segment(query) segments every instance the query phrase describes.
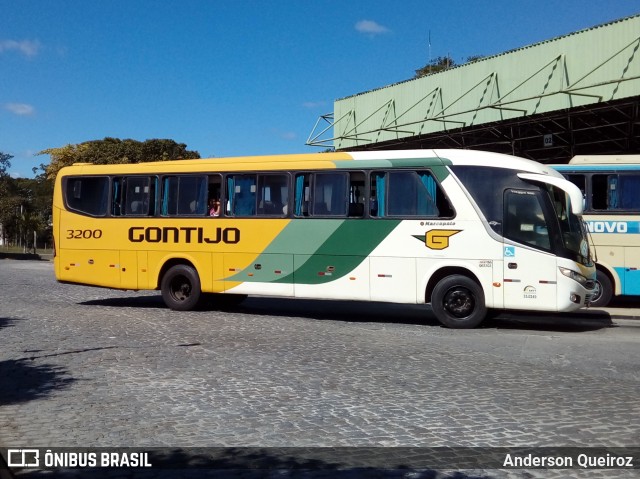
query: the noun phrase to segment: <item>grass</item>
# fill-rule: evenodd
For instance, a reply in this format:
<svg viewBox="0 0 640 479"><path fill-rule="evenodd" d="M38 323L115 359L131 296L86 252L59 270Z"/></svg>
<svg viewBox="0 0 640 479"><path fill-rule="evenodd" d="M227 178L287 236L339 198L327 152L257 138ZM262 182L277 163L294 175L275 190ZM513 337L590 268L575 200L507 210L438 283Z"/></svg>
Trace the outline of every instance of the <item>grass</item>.
<svg viewBox="0 0 640 479"><path fill-rule="evenodd" d="M24 253L25 251L24 247L3 245L0 248L0 252L7 253ZM42 255L48 255L46 254L53 255L53 249L49 247L50 248L43 248L41 247L36 249L36 253ZM31 253L34 251L31 249L29 249L25 252Z"/></svg>

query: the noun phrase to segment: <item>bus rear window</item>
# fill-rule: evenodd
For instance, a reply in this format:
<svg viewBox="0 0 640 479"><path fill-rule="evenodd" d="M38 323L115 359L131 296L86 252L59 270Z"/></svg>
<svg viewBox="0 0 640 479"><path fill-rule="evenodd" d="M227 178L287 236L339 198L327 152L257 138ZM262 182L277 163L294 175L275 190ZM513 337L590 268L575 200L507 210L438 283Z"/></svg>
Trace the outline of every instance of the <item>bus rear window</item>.
<svg viewBox="0 0 640 479"><path fill-rule="evenodd" d="M106 216L108 204L109 179L105 177L66 177L65 200L68 209L92 216Z"/></svg>

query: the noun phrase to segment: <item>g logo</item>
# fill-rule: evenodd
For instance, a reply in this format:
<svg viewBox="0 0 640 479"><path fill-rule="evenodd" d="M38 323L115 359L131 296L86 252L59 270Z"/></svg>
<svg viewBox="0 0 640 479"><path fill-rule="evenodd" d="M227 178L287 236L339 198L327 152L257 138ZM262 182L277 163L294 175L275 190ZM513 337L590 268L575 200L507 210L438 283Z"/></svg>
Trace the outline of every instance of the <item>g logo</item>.
<svg viewBox="0 0 640 479"><path fill-rule="evenodd" d="M425 240L425 244L428 248L436 250L440 250L445 249L449 247L449 238L454 235L460 232L462 230L431 230L426 233Z"/></svg>

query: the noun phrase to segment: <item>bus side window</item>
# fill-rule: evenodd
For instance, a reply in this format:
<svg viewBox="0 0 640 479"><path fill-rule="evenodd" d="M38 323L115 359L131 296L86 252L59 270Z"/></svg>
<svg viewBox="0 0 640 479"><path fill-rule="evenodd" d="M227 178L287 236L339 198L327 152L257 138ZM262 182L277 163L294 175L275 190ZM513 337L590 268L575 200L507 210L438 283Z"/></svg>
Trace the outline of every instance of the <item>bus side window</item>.
<svg viewBox="0 0 640 479"><path fill-rule="evenodd" d="M609 175L595 174L597 175L592 175L592 185L591 208L595 210L605 210L609 209Z"/></svg>
<svg viewBox="0 0 640 479"><path fill-rule="evenodd" d="M389 215L398 216L440 216L435 200L437 189L437 185L432 175L425 171L393 171L388 174L388 184L387 188L388 198L388 202L387 211Z"/></svg>
<svg viewBox="0 0 640 479"><path fill-rule="evenodd" d="M294 184L294 216L301 217L305 217L309 216L310 185L311 178L311 174L306 173L306 174L301 173L295 175Z"/></svg>
<svg viewBox="0 0 640 479"><path fill-rule="evenodd" d="M256 200L257 196L256 175L250 175L242 174L240 175L231 175L227 177L227 187L226 191L229 202L228 208L232 216L256 216Z"/></svg>
<svg viewBox="0 0 640 479"><path fill-rule="evenodd" d="M208 197L207 215L211 217L216 217L221 216L223 210L222 205L222 177L218 174L213 174L208 177L207 199Z"/></svg>
<svg viewBox="0 0 640 479"><path fill-rule="evenodd" d="M570 181L574 184L581 190L583 198L583 210L591 209L591 206L587 204L586 187L586 179L585 175L581 174L565 174L565 178Z"/></svg>
<svg viewBox="0 0 640 479"><path fill-rule="evenodd" d="M348 217L364 217L364 208L366 196L365 185L365 177L364 172L350 172L349 177L349 196Z"/></svg>
<svg viewBox="0 0 640 479"><path fill-rule="evenodd" d="M121 216L122 212L122 200L123 194L122 192L123 178L118 177L112 179L112 186L111 209L111 216Z"/></svg>
<svg viewBox="0 0 640 479"><path fill-rule="evenodd" d="M282 174L258 175L258 215L271 216L282 216L287 214L288 196L289 196L288 175Z"/></svg>
<svg viewBox="0 0 640 479"><path fill-rule="evenodd" d="M640 175L636 174L622 174L619 177L618 188L619 205L621 209L636 211L640 210L640 196L637 191L640 191Z"/></svg>
<svg viewBox="0 0 640 479"><path fill-rule="evenodd" d="M108 213L109 181L109 177L67 177L65 180L65 201L68 208L92 216L104 216Z"/></svg>
<svg viewBox="0 0 640 479"><path fill-rule="evenodd" d="M171 176L163 178L162 207L161 211L163 216L204 216L207 212L207 187L208 185L206 176L181 175L179 176Z"/></svg>
<svg viewBox="0 0 640 479"><path fill-rule="evenodd" d="M637 192L640 185L640 176L636 175L612 174L594 174L592 177L592 200L591 207L595 210L637 210L640 205L638 198Z"/></svg>
<svg viewBox="0 0 640 479"><path fill-rule="evenodd" d="M504 206L505 210L504 219L504 236L509 239L546 250L550 250L550 241L547 224L537 195L531 192L521 191L507 190L504 195Z"/></svg>
<svg viewBox="0 0 640 479"><path fill-rule="evenodd" d="M372 217L381 217L385 216L385 205L384 201L386 194L385 188L386 182L386 172L373 172L370 177L369 215Z"/></svg>
<svg viewBox="0 0 640 479"><path fill-rule="evenodd" d="M347 216L348 192L348 173L342 172L332 173L318 173L314 174L311 203L312 206L310 214L313 216Z"/></svg>
<svg viewBox="0 0 640 479"><path fill-rule="evenodd" d="M123 202L125 209L124 215L141 216L146 216L150 214L151 182L151 178L147 177L130 177L122 179L124 197Z"/></svg>
<svg viewBox="0 0 640 479"><path fill-rule="evenodd" d="M387 172L381 171L372 172L370 179L369 213L371 217L399 216L404 217L445 217L450 218L455 215L453 208L431 172L427 170L421 171L404 170L406 171L391 171Z"/></svg>

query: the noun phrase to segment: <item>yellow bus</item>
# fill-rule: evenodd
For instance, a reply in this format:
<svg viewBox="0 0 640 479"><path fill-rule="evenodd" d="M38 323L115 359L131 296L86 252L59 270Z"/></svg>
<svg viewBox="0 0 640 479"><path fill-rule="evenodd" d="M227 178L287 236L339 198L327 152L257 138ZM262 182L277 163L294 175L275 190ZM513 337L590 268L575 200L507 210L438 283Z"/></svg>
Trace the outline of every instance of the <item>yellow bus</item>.
<svg viewBox="0 0 640 479"><path fill-rule="evenodd" d="M191 310L204 302L234 303L249 295L430 304L437 319L450 328L477 327L490 310L572 311L588 304L594 289L595 272L581 215L582 199L579 189L551 168L520 158L486 152L463 150L407 150L401 151L347 152L176 161L122 165L76 165L62 169L57 176L54 195L55 272L58 281L131 290L160 290L166 305L175 310Z"/></svg>

